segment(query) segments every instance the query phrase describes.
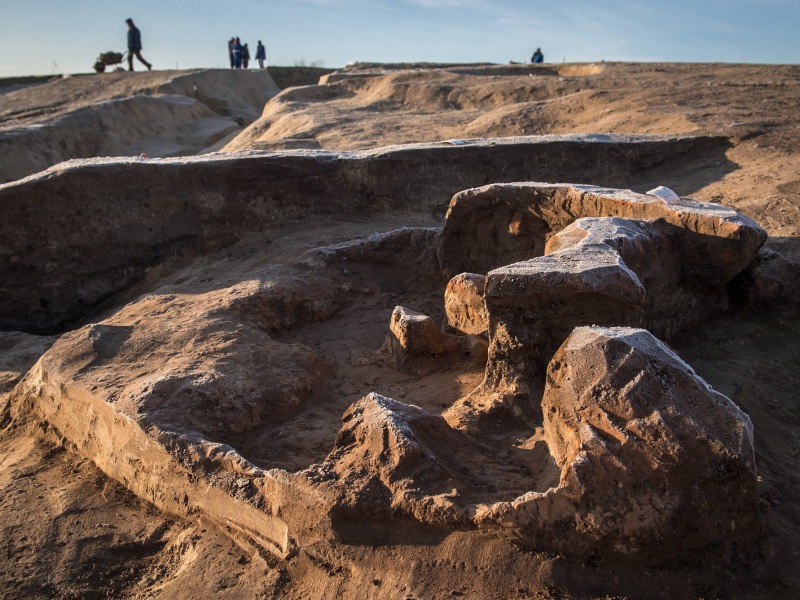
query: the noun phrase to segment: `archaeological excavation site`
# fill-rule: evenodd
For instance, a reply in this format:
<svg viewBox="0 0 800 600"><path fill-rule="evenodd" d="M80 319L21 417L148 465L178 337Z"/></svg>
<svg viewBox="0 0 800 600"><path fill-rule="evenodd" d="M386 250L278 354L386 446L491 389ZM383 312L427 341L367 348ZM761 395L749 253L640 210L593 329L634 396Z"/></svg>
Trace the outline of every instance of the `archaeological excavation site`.
<svg viewBox="0 0 800 600"><path fill-rule="evenodd" d="M145 136L118 157L61 156L38 172L8 171L0 190L0 480L7 561L2 597L96 597L421 598L770 597L800 593L791 565L800 564L791 542L799 532L796 461L800 447L798 331L798 181L776 181L794 216L765 218L755 188L770 162L747 141L775 134L729 132L710 116L700 127L696 98L679 115L639 99L630 120L591 129L575 115L623 110L598 90L660 76L637 65L573 65L532 72L531 67L358 65L280 92L270 79L262 117L229 108L194 151L156 151ZM191 115L220 106L195 73ZM797 146L781 153L787 178L798 161ZM410 111L420 114L419 130L396 129ZM27 135L21 127L0 140L9 149ZM688 89L695 74L675 67Z"/></svg>

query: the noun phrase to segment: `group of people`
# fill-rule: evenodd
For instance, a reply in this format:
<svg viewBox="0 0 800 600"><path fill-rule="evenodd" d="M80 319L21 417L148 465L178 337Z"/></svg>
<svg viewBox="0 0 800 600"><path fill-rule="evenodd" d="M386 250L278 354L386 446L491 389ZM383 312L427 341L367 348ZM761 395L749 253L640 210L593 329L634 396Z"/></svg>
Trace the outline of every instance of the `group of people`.
<svg viewBox="0 0 800 600"><path fill-rule="evenodd" d="M128 59L129 71L133 71L133 61L134 55L149 71L153 65L146 61L141 55L142 46L140 30L134 24L132 18L127 18L126 22L128 26ZM250 60L250 51L247 43L242 44L239 37L232 37L228 42L228 50L231 69L248 69ZM255 58L259 64L259 68L263 69L266 58L266 51L260 39L257 45ZM538 47L531 57L531 63L542 63L545 57Z"/></svg>
<svg viewBox="0 0 800 600"><path fill-rule="evenodd" d="M128 53L127 58L129 71L134 71L133 58L136 57L148 70L152 70L152 64L148 62L141 56L142 44L140 31L134 24L133 19L129 18L125 20L128 26L128 32L127 36L128 46ZM239 37L233 37L228 42L228 49L231 68L240 69L246 69L249 67L250 53L247 43L242 44ZM259 68L264 69L266 58L266 50L260 39L257 45L255 58L259 64Z"/></svg>
<svg viewBox="0 0 800 600"><path fill-rule="evenodd" d="M249 48L247 43L242 44L239 37L232 37L228 42L228 50L231 69L245 69L249 68L250 54ZM266 51L260 39L257 45L255 58L259 64L259 68L263 69L266 58Z"/></svg>

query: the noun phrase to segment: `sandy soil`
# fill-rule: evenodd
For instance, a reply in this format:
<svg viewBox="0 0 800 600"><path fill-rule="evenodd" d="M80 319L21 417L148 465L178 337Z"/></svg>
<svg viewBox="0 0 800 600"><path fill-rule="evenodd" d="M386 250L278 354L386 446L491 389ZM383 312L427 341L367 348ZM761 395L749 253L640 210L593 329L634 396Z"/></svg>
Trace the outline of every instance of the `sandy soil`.
<svg viewBox="0 0 800 600"><path fill-rule="evenodd" d="M266 106L263 116L229 144L224 149L314 147L333 149L359 149L397 143L465 138L583 132L716 134L730 137L735 143L724 163L697 165L716 182L707 185L701 176L668 182L678 194L724 203L752 217L776 237L798 237L799 191L797 148L800 138L794 115L800 106L800 66L697 64L635 64L599 63L580 65L439 68L434 70L379 69L372 65L354 66L327 85L286 90Z"/></svg>
<svg viewBox="0 0 800 600"><path fill-rule="evenodd" d="M74 158L101 156L136 156L142 153L154 157L194 154L236 134L257 118L264 103L279 91L266 70L241 72L217 69L192 71L112 72L52 79L43 83L27 85L10 80L6 87L0 79L0 152L4 156L0 166L0 182L12 181L42 170L59 162Z"/></svg>
<svg viewBox="0 0 800 600"><path fill-rule="evenodd" d="M604 560L579 560L529 551L512 540L464 531L437 537L403 530L392 545L348 544L307 548L285 562L237 542L200 520L191 522L162 515L67 449L55 433L30 422L10 425L3 410L8 391L55 339L12 332L0 333L0 532L6 556L0 563L0 597L127 598L237 597L514 598L705 597L764 598L800 596L800 478L797 467L800 456L800 323L796 306L740 311L725 315L673 344L678 353L717 389L731 397L754 421L761 496L768 520L764 539L744 563L722 564L711 555L657 568ZM228 149L316 147L342 149L368 148L413 141L567 132L712 133L732 138L725 160L706 161L679 174L663 173L663 182L681 194L732 206L758 221L771 235L770 245L789 255L800 256L800 132L795 119L800 105L800 66L598 64L492 68L478 66L415 70L359 65L326 84L287 90L266 105L262 118L229 144ZM392 306L408 301L439 319L441 312L436 294L405 294L388 286L365 303L340 311L334 319L293 329L287 341L303 342L329 358L332 367L325 394L336 401L322 404L301 422L287 421L273 438L244 441L252 453L279 456L285 469L298 469L322 458L336 433L343 409L367 390L379 392L441 412L450 400L472 388L483 374L480 367L462 365L444 372L405 375L383 367L378 354ZM280 264L306 249L404 225L439 226L435 216L402 214L378 222L345 220L274 232L267 247L250 239L220 254L199 259L156 282L162 291L223 273L244 278L249 270ZM94 92L75 79L75 93L63 102L71 104ZM24 110L6 103L0 95L0 111ZM61 110L42 102L38 114Z"/></svg>

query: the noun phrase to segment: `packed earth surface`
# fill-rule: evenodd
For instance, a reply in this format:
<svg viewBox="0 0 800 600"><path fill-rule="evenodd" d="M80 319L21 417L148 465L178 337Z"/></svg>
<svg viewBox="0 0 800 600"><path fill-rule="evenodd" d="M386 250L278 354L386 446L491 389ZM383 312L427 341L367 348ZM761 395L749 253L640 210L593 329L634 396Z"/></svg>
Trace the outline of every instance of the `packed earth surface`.
<svg viewBox="0 0 800 600"><path fill-rule="evenodd" d="M767 598L800 596L800 310L800 66L788 65L611 63L549 65L352 64L341 70L290 68L115 73L0 82L0 540L0 598Z"/></svg>

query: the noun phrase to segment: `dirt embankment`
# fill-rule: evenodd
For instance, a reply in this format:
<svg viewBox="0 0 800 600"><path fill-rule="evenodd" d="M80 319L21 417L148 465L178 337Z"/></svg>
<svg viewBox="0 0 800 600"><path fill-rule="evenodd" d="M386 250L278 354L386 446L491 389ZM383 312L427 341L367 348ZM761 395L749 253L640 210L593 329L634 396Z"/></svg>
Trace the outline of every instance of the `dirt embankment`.
<svg viewBox="0 0 800 600"><path fill-rule="evenodd" d="M161 264L212 251L254 231L273 230L286 220L373 215L406 210L443 217L449 198L460 190L489 183L519 181L535 170L540 178L633 187L645 191L659 182L659 173L666 161L679 173L699 156L722 155L726 146L725 139L668 137L634 138L623 136L571 136L540 139L514 138L462 145L440 144L412 145L353 153L286 152L238 157L227 153L190 159L74 161L20 182L0 186L4 262L0 267L2 296L0 326L48 334L74 323ZM33 226L40 232L34 245L28 233Z"/></svg>
<svg viewBox="0 0 800 600"><path fill-rule="evenodd" d="M0 166L0 182L18 179L68 159L101 156L176 156L196 153L236 133L259 116L265 103L279 91L267 71L204 70L200 71L158 71L138 73L116 72L56 79L37 85L30 85L0 95L0 153L4 158Z"/></svg>
<svg viewBox="0 0 800 600"><path fill-rule="evenodd" d="M282 90L291 87L314 85L318 83L321 78L335 71L334 69L318 67L284 66L269 66L268 68L271 76L276 85Z"/></svg>
<svg viewBox="0 0 800 600"><path fill-rule="evenodd" d="M735 143L726 158L740 168L730 172L724 162L713 158L698 166L697 174L670 181L678 193L729 205L756 219L776 237L798 237L798 151L800 137L793 116L800 107L800 66L776 65L594 63L573 65L440 66L431 69L402 65L356 64L327 78L329 83L284 91L266 105L263 116L227 145L224 150L297 148L360 149L388 144L453 139L584 132L634 133L638 134L671 133L726 136ZM713 181L698 184L699 172Z"/></svg>

